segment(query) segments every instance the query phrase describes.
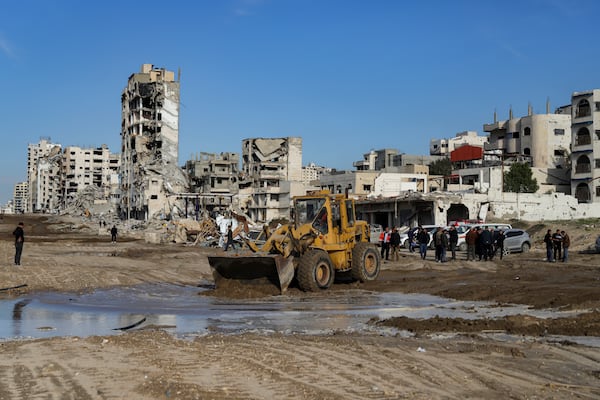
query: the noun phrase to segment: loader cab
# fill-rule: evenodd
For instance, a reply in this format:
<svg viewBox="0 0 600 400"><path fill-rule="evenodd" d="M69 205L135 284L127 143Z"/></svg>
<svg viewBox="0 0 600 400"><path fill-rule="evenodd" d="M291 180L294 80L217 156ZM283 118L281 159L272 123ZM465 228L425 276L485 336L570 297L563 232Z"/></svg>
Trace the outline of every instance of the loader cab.
<svg viewBox="0 0 600 400"><path fill-rule="evenodd" d="M317 198L304 197L295 200L294 215L295 224L297 228L310 223L315 229L324 234L325 234L329 231L328 222L329 215L325 206L326 202L326 198Z"/></svg>
<svg viewBox="0 0 600 400"><path fill-rule="evenodd" d="M328 211L326 207L322 207L317 216L314 220L312 224L313 227L317 230L324 235L328 233L329 231L329 225L328 221L329 217L328 215Z"/></svg>
<svg viewBox="0 0 600 400"><path fill-rule="evenodd" d="M354 226L355 220L355 210L353 200L349 199L344 200L345 206L347 226L350 227Z"/></svg>
<svg viewBox="0 0 600 400"><path fill-rule="evenodd" d="M352 199L347 199L345 196L324 194L316 197L306 196L295 198L292 217L295 222L296 229L306 225L310 225L322 235L325 236L331 234L335 235L326 240L337 243L345 242L348 236L355 236L357 226L354 202Z"/></svg>

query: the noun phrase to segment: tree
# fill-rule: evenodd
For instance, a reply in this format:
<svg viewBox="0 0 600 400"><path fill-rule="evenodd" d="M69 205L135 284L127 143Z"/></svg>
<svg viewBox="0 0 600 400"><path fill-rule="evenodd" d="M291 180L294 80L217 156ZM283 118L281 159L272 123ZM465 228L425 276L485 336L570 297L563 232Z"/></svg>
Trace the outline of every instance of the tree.
<svg viewBox="0 0 600 400"><path fill-rule="evenodd" d="M503 189L505 192L528 193L533 193L537 191L539 187L536 179L532 177L532 172L528 163L515 163L511 165L510 170L504 173L504 180Z"/></svg>
<svg viewBox="0 0 600 400"><path fill-rule="evenodd" d="M447 176L451 175L452 167L450 159L446 157L446 158L439 159L432 162L429 166L429 175L438 175Z"/></svg>

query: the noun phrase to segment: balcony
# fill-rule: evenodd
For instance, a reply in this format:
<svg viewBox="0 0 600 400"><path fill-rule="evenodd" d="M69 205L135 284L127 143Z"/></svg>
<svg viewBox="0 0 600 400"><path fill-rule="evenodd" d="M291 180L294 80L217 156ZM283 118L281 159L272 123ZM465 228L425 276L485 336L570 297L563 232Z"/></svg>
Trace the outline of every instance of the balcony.
<svg viewBox="0 0 600 400"><path fill-rule="evenodd" d="M591 164L587 163L580 163L576 165L575 172L577 174L587 174L591 173Z"/></svg>
<svg viewBox="0 0 600 400"><path fill-rule="evenodd" d="M575 146L582 146L589 145L593 142L591 142L591 137L588 133L588 135L578 135L575 140Z"/></svg>

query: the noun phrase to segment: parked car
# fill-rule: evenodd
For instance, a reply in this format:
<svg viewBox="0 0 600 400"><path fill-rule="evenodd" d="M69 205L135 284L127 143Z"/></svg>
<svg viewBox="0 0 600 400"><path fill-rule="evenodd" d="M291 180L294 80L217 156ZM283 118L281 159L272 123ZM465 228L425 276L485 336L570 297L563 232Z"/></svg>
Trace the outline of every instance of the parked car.
<svg viewBox="0 0 600 400"><path fill-rule="evenodd" d="M599 253L600 253L600 235L596 240L595 244L596 252Z"/></svg>
<svg viewBox="0 0 600 400"><path fill-rule="evenodd" d="M378 224L370 224L370 242L378 245L380 244L379 239L380 235L383 231L382 225Z"/></svg>
<svg viewBox="0 0 600 400"><path fill-rule="evenodd" d="M512 226L510 224L498 223L484 223L482 224L464 225L460 225L456 227L458 234L458 239L457 246L458 250L463 251L467 251L467 245L465 240L466 236L470 229L481 227L483 229L488 229L491 227L495 230L503 229L504 230L512 229Z"/></svg>
<svg viewBox="0 0 600 400"><path fill-rule="evenodd" d="M504 248L505 252L528 252L531 247L531 239L529 235L525 230L521 229L504 229L505 238L504 243Z"/></svg>

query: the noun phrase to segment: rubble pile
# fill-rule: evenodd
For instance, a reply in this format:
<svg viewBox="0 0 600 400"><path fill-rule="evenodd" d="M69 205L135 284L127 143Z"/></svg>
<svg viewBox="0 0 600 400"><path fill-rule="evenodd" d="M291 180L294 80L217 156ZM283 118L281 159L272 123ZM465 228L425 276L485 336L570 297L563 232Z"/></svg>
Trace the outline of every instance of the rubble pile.
<svg viewBox="0 0 600 400"><path fill-rule="evenodd" d="M173 240L176 243L193 243L193 245L197 245L199 243L213 242L219 240L220 234L215 220L206 217L202 220L198 221L191 219L183 219L174 221L175 229Z"/></svg>
<svg viewBox="0 0 600 400"><path fill-rule="evenodd" d="M77 192L74 197L70 198L69 202L61 214L71 216L82 216L90 221L97 222L105 221L106 223L113 222L116 218L113 205L103 199L103 194L102 189L94 186L86 186L85 188Z"/></svg>

